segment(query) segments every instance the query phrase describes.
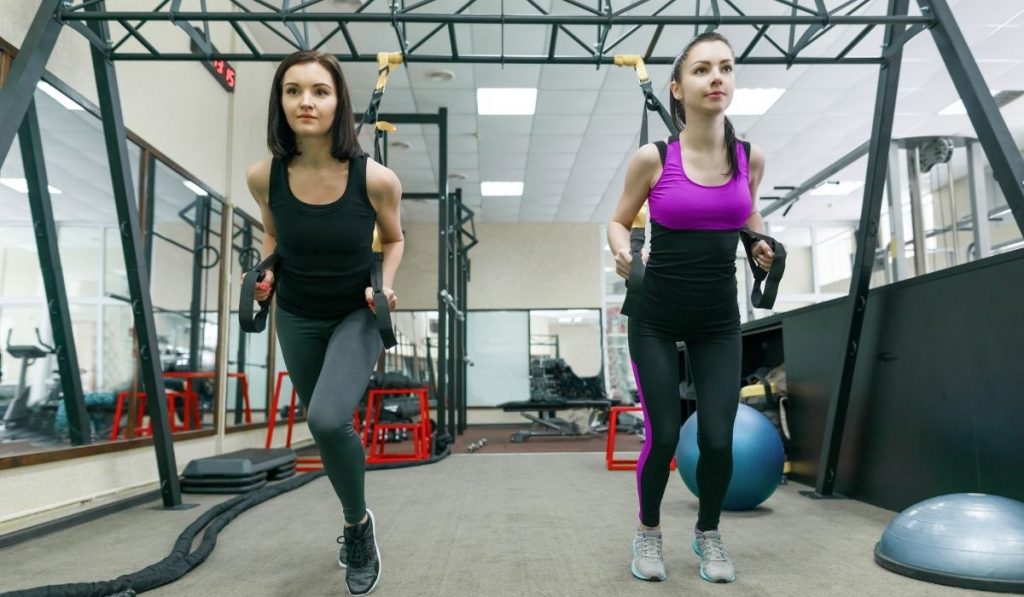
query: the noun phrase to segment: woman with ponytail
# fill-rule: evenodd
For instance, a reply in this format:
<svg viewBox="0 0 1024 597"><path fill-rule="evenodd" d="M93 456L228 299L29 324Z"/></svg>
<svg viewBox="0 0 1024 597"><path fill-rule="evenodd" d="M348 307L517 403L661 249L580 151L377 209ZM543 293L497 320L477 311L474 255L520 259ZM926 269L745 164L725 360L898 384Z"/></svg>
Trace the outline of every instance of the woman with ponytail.
<svg viewBox="0 0 1024 597"><path fill-rule="evenodd" d="M646 441L637 466L639 525L633 541L632 575L641 580L665 580L659 510L679 436L681 417L677 342L685 340L698 400L698 463L699 509L691 546L700 559L700 575L709 582L732 582L735 578L734 567L724 547L718 523L732 472L732 431L737 410L741 372L741 342L735 266L739 230L744 227L763 234L763 222L756 208L757 187L764 173L765 159L760 148L740 143L725 113L735 90L735 56L726 37L711 31L695 38L686 46L673 65L670 108L680 134L663 145L649 144L639 149L628 166L624 190L608 228L608 239L619 275L628 279L631 266L630 227L644 203L648 202L651 225L651 249L643 281L643 299L639 309L629 317L628 340L640 400L645 413ZM770 269L774 255L763 240L752 250L760 268Z"/></svg>

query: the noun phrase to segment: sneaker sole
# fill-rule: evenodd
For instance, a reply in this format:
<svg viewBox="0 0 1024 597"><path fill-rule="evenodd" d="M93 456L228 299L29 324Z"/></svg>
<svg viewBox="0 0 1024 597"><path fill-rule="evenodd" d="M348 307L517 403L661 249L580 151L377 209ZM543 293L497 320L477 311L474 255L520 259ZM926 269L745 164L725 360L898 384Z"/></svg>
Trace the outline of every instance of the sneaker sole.
<svg viewBox="0 0 1024 597"><path fill-rule="evenodd" d="M731 578L725 579L713 579L706 575L702 565L699 571L702 579L710 583L719 584L730 583L735 581L735 573ZM694 552L698 557L702 559L702 554L695 538L691 545Z"/></svg>
<svg viewBox="0 0 1024 597"><path fill-rule="evenodd" d="M663 577L659 578L654 576L648 577L643 576L637 569L635 565L635 560L631 562L630 569L632 574L636 579L647 582L661 582L667 579L667 574ZM635 548L634 549L634 558L636 557Z"/></svg>
<svg viewBox="0 0 1024 597"><path fill-rule="evenodd" d="M377 577L369 589L361 593L353 593L346 583L346 589L348 590L349 594L357 597L370 594L376 587L379 583L382 572L382 567L379 546L376 539L377 533L377 527L373 513L367 508L367 513L372 524L374 535L374 545L378 561L378 570ZM343 568L347 568L347 566L343 566Z"/></svg>

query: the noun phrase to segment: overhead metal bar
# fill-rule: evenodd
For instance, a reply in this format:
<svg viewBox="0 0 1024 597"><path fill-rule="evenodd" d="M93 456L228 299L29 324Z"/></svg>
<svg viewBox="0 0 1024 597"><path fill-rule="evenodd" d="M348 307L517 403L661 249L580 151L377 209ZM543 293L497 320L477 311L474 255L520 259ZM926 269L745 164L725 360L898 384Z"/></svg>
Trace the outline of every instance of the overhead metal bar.
<svg viewBox="0 0 1024 597"><path fill-rule="evenodd" d="M482 6L471 0L454 12L425 12L434 9L432 1L422 0L405 7L403 3L375 4L371 0L354 12L314 11L320 0L276 7L266 2L230 0L241 12L178 9L181 2L154 1L152 11L86 11L74 4L57 9L61 21L81 31L83 22L102 20L119 29L119 35L136 40L137 44L111 44L92 35L88 40L111 61L147 60L192 61L211 57L175 51L153 51L153 47L169 46L174 40L145 38L141 25L151 21L172 22L204 49L210 47L207 32L210 22L227 22L237 31L249 26L243 50L216 56L231 61L280 61L287 52L258 52L251 40L252 26L264 26L291 48L313 47L333 51L351 61L375 61L377 51L361 51L347 29L353 24L379 24L393 29L406 62L506 64L613 64L613 50L633 35L645 29L655 41L666 27L690 27L707 30L741 26L757 27L758 38L769 42L754 55L752 44L738 61L748 64L882 64L886 56L858 35L840 54L809 55L807 48L825 32L838 27L853 27L865 32L874 27L900 25L912 36L935 25L934 16L864 14L868 9L864 2L848 10L849 2L815 0L815 8L805 7L791 0L774 0L790 14L745 14L738 3L731 0L709 2L705 13L665 15L667 8L681 5L687 0L665 0L654 6L643 0L617 10L606 0L597 9L577 0L553 0L550 9L530 0L526 4L536 12L528 14L509 14L492 7L491 12L466 13L468 6ZM457 28L472 25L496 25L514 32L516 28L542 26L550 30L535 51L508 55L502 50L496 54L468 53L456 47ZM419 54L419 49L446 27L450 40L449 53ZM644 61L649 64L672 64L677 48L666 48L662 55L653 53L653 42ZM769 28L786 28L790 41L787 48L774 41ZM436 25L414 39L406 28L410 24ZM586 43L580 36L580 27L593 27L595 43ZM627 30L615 40L609 38L616 26ZM308 25L312 23L331 24L323 33ZM568 38L573 42L560 48L557 41ZM333 39L340 31L345 44Z"/></svg>

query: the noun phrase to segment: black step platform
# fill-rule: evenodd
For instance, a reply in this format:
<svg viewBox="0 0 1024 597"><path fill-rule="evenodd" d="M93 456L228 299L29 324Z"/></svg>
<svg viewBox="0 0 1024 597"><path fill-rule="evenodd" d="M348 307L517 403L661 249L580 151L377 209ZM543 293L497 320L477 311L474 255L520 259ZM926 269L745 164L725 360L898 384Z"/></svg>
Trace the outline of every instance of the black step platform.
<svg viewBox="0 0 1024 597"><path fill-rule="evenodd" d="M268 479L268 474L264 472L260 472L252 475L248 475L243 477L219 476L197 477L182 477L182 483L191 487L241 487L264 481Z"/></svg>
<svg viewBox="0 0 1024 597"><path fill-rule="evenodd" d="M253 448L190 461L183 473L186 478L213 477L244 477L251 476L257 473L266 473L278 469L294 468L296 457L294 450L288 448L266 449L259 449Z"/></svg>

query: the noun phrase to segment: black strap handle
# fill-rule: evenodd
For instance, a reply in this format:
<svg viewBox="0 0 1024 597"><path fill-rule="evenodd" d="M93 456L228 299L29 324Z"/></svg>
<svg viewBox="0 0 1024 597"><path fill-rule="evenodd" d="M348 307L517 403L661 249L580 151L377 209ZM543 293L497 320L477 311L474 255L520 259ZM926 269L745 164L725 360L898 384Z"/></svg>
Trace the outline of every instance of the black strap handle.
<svg viewBox="0 0 1024 597"><path fill-rule="evenodd" d="M620 311L623 315L631 316L639 315L639 310L643 297L643 280L645 269L641 254L645 239L645 229L641 227L633 227L630 233L630 250L632 258L630 273L627 282L627 292Z"/></svg>
<svg viewBox="0 0 1024 597"><path fill-rule="evenodd" d="M239 313L239 321L241 329L247 333L260 333L266 328L266 321L269 315L274 290L273 286L267 299L258 303L260 307L259 312L254 313L255 294L256 284L262 281L266 271L271 270L275 271L280 261L279 255L275 251L253 269L244 274L240 296Z"/></svg>
<svg viewBox="0 0 1024 597"><path fill-rule="evenodd" d="M751 302L756 308L768 309L772 308L776 299L779 284L785 271L786 251L782 243L771 237L751 231L747 228L742 228L740 232L740 238L746 252L748 262L751 268L755 282L751 295ZM774 259L770 270L766 271L757 264L753 254L753 249L758 241L765 241L774 254ZM762 282L765 286L762 291Z"/></svg>
<svg viewBox="0 0 1024 597"><path fill-rule="evenodd" d="M398 345L394 331L387 297L383 291L382 253L374 252L371 270L371 286L373 290L375 313L378 329L386 350Z"/></svg>

